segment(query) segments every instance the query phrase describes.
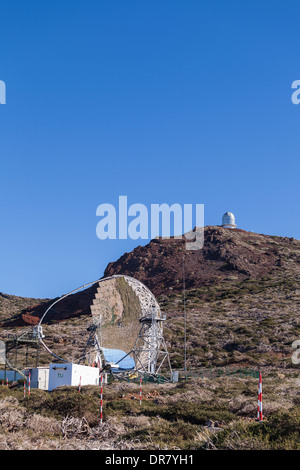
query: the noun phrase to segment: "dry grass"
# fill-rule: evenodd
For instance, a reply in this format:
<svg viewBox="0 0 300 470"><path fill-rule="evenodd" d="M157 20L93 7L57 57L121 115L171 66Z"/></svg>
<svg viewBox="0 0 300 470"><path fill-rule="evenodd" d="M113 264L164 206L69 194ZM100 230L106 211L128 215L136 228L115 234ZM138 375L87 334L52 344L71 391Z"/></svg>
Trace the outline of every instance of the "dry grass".
<svg viewBox="0 0 300 470"><path fill-rule="evenodd" d="M115 449L214 449L295 448L299 447L300 411L300 390L297 384L297 376L291 371L282 378L282 374L274 372L263 374L263 399L265 420L262 425L255 422L257 399L257 382L256 378L220 377L212 379L204 378L176 384L157 385L149 384L143 386L143 404L139 405L138 395L139 385L134 383L115 382L104 387L104 421L102 426L99 421L99 388L92 386L82 387L81 394L75 387L63 387L50 393L33 389L30 398L23 399L23 390L0 387L0 449L47 449L51 450L68 449ZM288 423L288 427L284 427L282 423Z"/></svg>

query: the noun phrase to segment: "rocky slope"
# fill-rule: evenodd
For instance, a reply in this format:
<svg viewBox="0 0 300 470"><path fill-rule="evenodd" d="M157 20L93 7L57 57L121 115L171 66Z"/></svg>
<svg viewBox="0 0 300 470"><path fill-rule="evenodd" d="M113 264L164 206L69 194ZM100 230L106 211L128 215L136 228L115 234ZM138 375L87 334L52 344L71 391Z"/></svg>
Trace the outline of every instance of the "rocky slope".
<svg viewBox="0 0 300 470"><path fill-rule="evenodd" d="M23 312L30 311L37 308L41 305L50 300L48 299L41 299L21 297L13 295L8 295L0 292L0 322L4 323L11 320L14 316L19 318L22 311Z"/></svg>
<svg viewBox="0 0 300 470"><path fill-rule="evenodd" d="M233 230L210 226L205 228L204 247L198 251L186 251L185 240L155 239L145 246L139 246L130 253L126 253L118 260L108 265L104 275L124 274L137 278L148 286L157 297L167 317L165 335L174 368L180 368L183 364L184 311L183 294L183 259L185 274L187 325L187 358L189 368L238 364L256 367L263 365L291 367L292 342L300 337L299 302L300 258L300 241L295 239L257 234L237 229ZM85 338L82 332L87 322L91 321L90 307L96 288L91 287L64 300L57 305L48 320L52 324L47 339L57 347L56 352L83 347ZM2 319L2 333L8 329L36 323L49 304L49 300L29 308L26 304L12 308L13 315L8 319L8 305L6 304L6 315ZM65 325L63 330L59 325L62 321ZM70 341L76 334L76 340Z"/></svg>
<svg viewBox="0 0 300 470"><path fill-rule="evenodd" d="M51 317L46 319L44 323L54 323L83 315L91 315L90 307L96 291L96 286L91 287L61 300L51 311ZM38 323L40 318L46 310L56 299L42 299L44 300L19 298L17 299L23 299L23 302L19 301L20 306L19 310L14 309L10 312L14 314L8 318L4 318L0 326L5 327L19 327L27 325L34 325ZM6 307L6 312L8 308Z"/></svg>
<svg viewBox="0 0 300 470"><path fill-rule="evenodd" d="M247 279L258 279L264 276L271 275L300 274L300 241L294 239L256 234L238 229L233 230L207 226L205 230L203 249L195 251L185 249L185 240L165 239L155 239L145 246L139 246L130 253L126 253L118 260L109 264L105 271L105 276L116 274L126 274L135 277L146 284L156 295L166 294L171 290L182 291L183 281L183 257L185 269L185 281L187 289L210 285L221 282L226 279L231 279L233 283Z"/></svg>
<svg viewBox="0 0 300 470"><path fill-rule="evenodd" d="M253 280L268 276L291 276L300 274L300 241L294 239L256 234L238 229L232 230L209 226L205 228L204 244L203 249L194 251L185 249L185 239L180 240L172 239L155 239L145 246L139 246L130 253L126 253L116 261L109 264L105 270L104 277L116 274L125 274L136 278L145 284L157 296L169 294L173 291L181 293L183 286L183 261L184 259L185 284L186 290L219 284L223 281L230 280L232 285L248 279ZM4 325L11 325L20 326L25 323L34 324L53 300L28 299L0 294L0 317ZM51 318L55 321L90 313L89 308L96 289L92 287L76 294L64 300L56 306Z"/></svg>

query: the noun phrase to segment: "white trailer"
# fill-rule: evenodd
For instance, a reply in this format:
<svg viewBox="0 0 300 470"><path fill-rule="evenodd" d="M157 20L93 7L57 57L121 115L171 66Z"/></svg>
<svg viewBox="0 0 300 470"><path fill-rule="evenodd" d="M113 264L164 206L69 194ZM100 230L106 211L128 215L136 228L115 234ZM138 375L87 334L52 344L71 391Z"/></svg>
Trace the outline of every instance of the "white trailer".
<svg viewBox="0 0 300 470"><path fill-rule="evenodd" d="M49 371L49 385L48 390L50 391L60 386L78 386L76 387L87 385L99 385L99 369L95 367L90 367L82 365L71 363L56 363L50 364Z"/></svg>
<svg viewBox="0 0 300 470"><path fill-rule="evenodd" d="M49 368L45 367L40 367L36 368L31 368L21 371L26 375L28 384L29 374L30 372L30 384L31 388L38 388L44 390L48 390ZM0 370L0 380L5 382L7 378L9 382L13 382L19 380L24 380L20 374L15 371L11 370Z"/></svg>

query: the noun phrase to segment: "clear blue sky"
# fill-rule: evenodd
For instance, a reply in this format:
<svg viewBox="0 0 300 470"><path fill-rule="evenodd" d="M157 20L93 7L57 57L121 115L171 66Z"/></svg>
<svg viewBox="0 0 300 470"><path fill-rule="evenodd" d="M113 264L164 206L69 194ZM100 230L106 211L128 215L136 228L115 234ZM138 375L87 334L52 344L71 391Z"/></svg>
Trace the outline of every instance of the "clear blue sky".
<svg viewBox="0 0 300 470"><path fill-rule="evenodd" d="M279 1L251 0L130 0L14 1L1 1L0 30L0 79L6 82L8 103L0 106L0 150L1 166L0 207L0 292L37 298L58 296L102 275L106 265L145 241L119 240L100 241L96 236L96 207L103 203L117 204L119 195L127 195L129 204L174 203L205 203L205 225L219 225L224 211L234 212L239 227L261 233L300 238L299 213L299 187L300 107L291 103L291 83L300 78L300 0Z"/></svg>

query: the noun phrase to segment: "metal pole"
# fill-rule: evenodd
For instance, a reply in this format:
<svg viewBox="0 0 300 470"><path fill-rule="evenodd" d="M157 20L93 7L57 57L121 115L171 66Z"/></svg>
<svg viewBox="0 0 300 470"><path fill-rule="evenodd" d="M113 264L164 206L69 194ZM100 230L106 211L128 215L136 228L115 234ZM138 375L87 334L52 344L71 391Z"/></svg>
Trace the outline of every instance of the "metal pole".
<svg viewBox="0 0 300 470"><path fill-rule="evenodd" d="M140 394L139 398L140 402L140 407L142 404L142 377L140 377Z"/></svg>
<svg viewBox="0 0 300 470"><path fill-rule="evenodd" d="M258 395L258 402L257 415L257 419L258 421L262 421L263 420L262 407L262 375L260 370L259 372L259 378Z"/></svg>
<svg viewBox="0 0 300 470"><path fill-rule="evenodd" d="M103 376L101 373L101 377L100 384L101 382L100 397L100 423L102 426L103 420Z"/></svg>
<svg viewBox="0 0 300 470"><path fill-rule="evenodd" d="M187 369L186 364L186 311L185 292L185 270L184 257L184 253L183 256L183 268L182 266L183 274L183 294L184 312L184 371L186 372Z"/></svg>
<svg viewBox="0 0 300 470"><path fill-rule="evenodd" d="M17 354L18 346L18 342L16 342L15 358L15 367L17 367ZM16 371L14 371L14 379L16 382Z"/></svg>
<svg viewBox="0 0 300 470"><path fill-rule="evenodd" d="M40 351L40 342L38 341L37 345L36 360L36 365L37 369L39 367Z"/></svg>
<svg viewBox="0 0 300 470"><path fill-rule="evenodd" d="M29 367L28 366L28 343L26 344L26 348L25 363L25 368Z"/></svg>

